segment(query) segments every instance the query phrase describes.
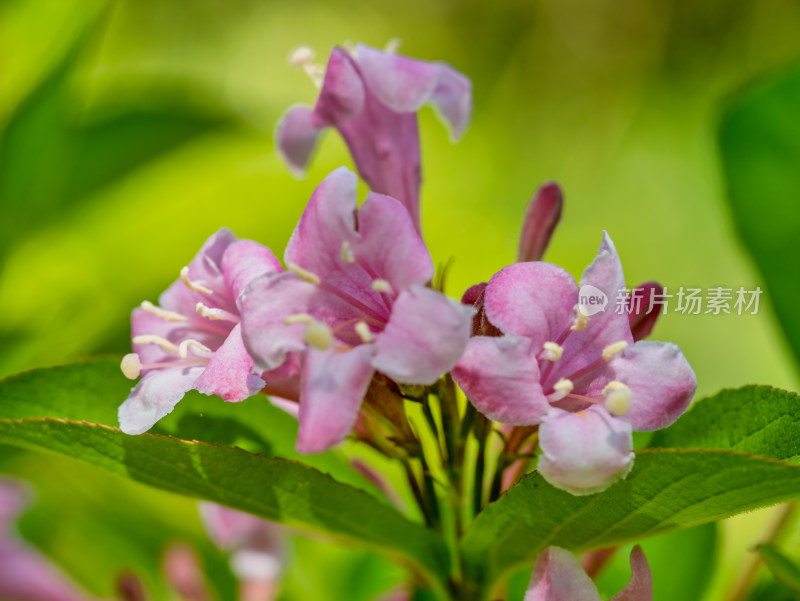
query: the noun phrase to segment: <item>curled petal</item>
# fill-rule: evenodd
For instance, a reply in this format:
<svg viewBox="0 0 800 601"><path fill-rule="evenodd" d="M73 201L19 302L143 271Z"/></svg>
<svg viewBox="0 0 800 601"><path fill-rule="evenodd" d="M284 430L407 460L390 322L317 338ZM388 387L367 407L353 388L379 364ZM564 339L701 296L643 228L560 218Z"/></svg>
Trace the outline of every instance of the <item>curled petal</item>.
<svg viewBox="0 0 800 601"><path fill-rule="evenodd" d="M659 303L653 303L651 308L651 299L664 294L664 288L656 282L646 282L632 290L628 298L629 323L634 341L643 339L650 335L657 321L663 306ZM638 302L634 301L637 296L640 300Z"/></svg>
<svg viewBox="0 0 800 601"><path fill-rule="evenodd" d="M582 568L579 561L570 552L558 547L549 547L540 553L535 563L531 580L524 601L600 601L600 597L594 584Z"/></svg>
<svg viewBox="0 0 800 601"><path fill-rule="evenodd" d="M485 308L489 321L506 333L530 338L534 345L540 346L547 341L554 341L571 322L577 297L577 286L572 276L560 267L548 263L533 262L512 264L506 267L492 277L485 291Z"/></svg>
<svg viewBox="0 0 800 601"><path fill-rule="evenodd" d="M657 430L671 425L688 407L696 390L697 384L696 376L679 347L670 343L651 341L640 341L609 362L608 369L609 378L623 382L630 388L632 394L630 410L623 417L632 424L634 430L641 431Z"/></svg>
<svg viewBox="0 0 800 601"><path fill-rule="evenodd" d="M327 64L321 90L313 112L311 125L318 129L327 126L338 126L355 117L363 110L365 99L365 91L361 76L351 56L343 48L336 47L332 51Z"/></svg>
<svg viewBox="0 0 800 601"><path fill-rule="evenodd" d="M194 367L188 368L175 367L152 371L144 376L138 383L126 400L119 408L118 415L121 430L128 434L140 434L146 432L159 420L171 412L175 406L187 392L193 388L195 383L202 373L203 367Z"/></svg>
<svg viewBox="0 0 800 601"><path fill-rule="evenodd" d="M542 391L540 383L540 374L536 358L530 352L530 342L524 338L511 336L499 337L476 336L472 338L458 364L453 370L453 377L475 407L482 413L491 419L502 423L516 425L531 425L539 423L550 407Z"/></svg>
<svg viewBox="0 0 800 601"><path fill-rule="evenodd" d="M613 597L610 601L652 601L653 597L653 590L652 575L647 560L641 547L637 545L631 550L630 561L632 575L631 579L626 587Z"/></svg>
<svg viewBox="0 0 800 601"><path fill-rule="evenodd" d="M574 495L583 495L601 492L617 481L625 477L632 467L634 458L632 450L632 432L630 423L622 418L612 417L603 407L593 406L579 412L573 413L553 408L543 419L539 434L541 453L537 470L549 483Z"/></svg>
<svg viewBox="0 0 800 601"><path fill-rule="evenodd" d="M437 106L442 116L450 126L451 138L455 141L460 139L471 121L472 111L472 85L470 80L461 73L444 63L440 63L439 81L430 100Z"/></svg>
<svg viewBox="0 0 800 601"><path fill-rule="evenodd" d="M203 394L220 396L224 401L235 402L241 401L255 394L264 387L264 380L251 373L255 364L244 346L241 334L241 324L237 324L233 329L221 347L216 350L202 374L195 383L194 388Z"/></svg>
<svg viewBox="0 0 800 601"><path fill-rule="evenodd" d="M269 248L250 240L238 240L227 247L221 259L221 265L225 282L234 298L238 298L250 282L256 278L268 273L274 273L282 271L281 264Z"/></svg>
<svg viewBox="0 0 800 601"><path fill-rule="evenodd" d="M310 107L303 105L295 105L285 113L278 123L276 131L276 146L280 155L295 175L299 176L303 175L318 141L321 130L313 125L313 111Z"/></svg>
<svg viewBox="0 0 800 601"><path fill-rule="evenodd" d="M310 350L306 352L301 380L301 395L299 417L300 424L296 444L297 451L306 454L322 452L344 440L355 424L360 406L374 372L371 361L374 350L373 345L366 344L345 351L334 347L326 351Z"/></svg>
<svg viewBox="0 0 800 601"><path fill-rule="evenodd" d="M384 331L378 335L375 343L376 353L372 363L375 368L400 383L427 385L433 384L439 377L455 366L465 349L471 333L471 325L474 309L458 303L438 292L422 286L412 286L409 290L402 292L394 303L391 318Z"/></svg>
<svg viewBox="0 0 800 601"><path fill-rule="evenodd" d="M548 246L553 233L560 220L563 203L563 193L559 185L554 182L547 182L540 187L531 201L527 209L521 234L518 255L518 260L522 262L529 261L538 261L542 259Z"/></svg>

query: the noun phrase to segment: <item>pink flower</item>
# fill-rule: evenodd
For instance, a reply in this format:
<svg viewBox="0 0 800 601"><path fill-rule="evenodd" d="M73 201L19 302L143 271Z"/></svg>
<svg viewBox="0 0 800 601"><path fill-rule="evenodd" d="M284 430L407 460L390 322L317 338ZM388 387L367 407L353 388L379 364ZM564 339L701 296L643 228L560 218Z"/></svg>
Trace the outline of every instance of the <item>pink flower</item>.
<svg viewBox="0 0 800 601"><path fill-rule="evenodd" d="M29 503L30 494L21 482L7 478L0 478L0 598L21 601L87 601L92 597L81 590L75 583L47 558L36 549L16 537L13 531L17 517Z"/></svg>
<svg viewBox="0 0 800 601"><path fill-rule="evenodd" d="M356 206L356 176L343 167L330 174L315 191L291 238L285 254L288 271L255 279L241 298L244 342L259 368L272 369L281 365L289 353L302 351L298 451L306 453L321 452L344 439L355 424L364 395L376 369L399 383L430 385L456 364L468 341L473 311L426 286L434 274L432 260L407 211L393 198L371 192L359 210Z"/></svg>
<svg viewBox="0 0 800 601"><path fill-rule="evenodd" d="M550 547L541 553L535 563L531 580L524 601L601 601L597 589L576 558L566 550L556 547ZM631 553L630 560L632 576L627 586L609 601L652 601L652 576L646 559L641 547L635 546Z"/></svg>
<svg viewBox="0 0 800 601"><path fill-rule="evenodd" d="M132 313L132 329L134 352L123 359L122 370L130 378L143 376L119 410L120 427L125 433L138 434L147 431L160 419L172 411L177 402L192 388L208 395L218 395L227 401L240 401L256 393L266 385L262 377L253 373L254 364L242 342L237 297L251 280L264 274L280 272L281 265L268 248L248 240L239 240L228 230L222 229L208 239L191 263L181 271L181 277L161 295L158 307L146 301ZM272 387L291 397L291 381L282 374L275 374Z"/></svg>
<svg viewBox="0 0 800 601"><path fill-rule="evenodd" d="M347 143L360 174L374 191L394 197L406 207L416 228L420 229L419 197L421 180L420 147L416 112L427 102L433 102L450 125L453 137L460 138L469 123L472 108L471 83L466 77L445 63L415 60L390 52L384 52L359 44L352 55L338 46L331 52L315 107L293 106L280 121L277 131L277 145L280 153L295 171L303 171L308 162L321 130L327 127L335 127Z"/></svg>
<svg viewBox="0 0 800 601"><path fill-rule="evenodd" d="M633 463L632 430L647 431L662 428L674 422L687 408L696 388L695 376L679 348L673 344L647 341L634 342L628 314L614 310L617 293L625 288L621 265L612 241L605 233L599 254L582 276L580 293L574 280L563 268L544 262L516 263L495 274L484 290L484 308L487 320L506 335L501 337L475 336L452 374L477 409L495 421L516 425L539 425L540 454L538 470L551 484L577 495L599 492L627 474Z"/></svg>

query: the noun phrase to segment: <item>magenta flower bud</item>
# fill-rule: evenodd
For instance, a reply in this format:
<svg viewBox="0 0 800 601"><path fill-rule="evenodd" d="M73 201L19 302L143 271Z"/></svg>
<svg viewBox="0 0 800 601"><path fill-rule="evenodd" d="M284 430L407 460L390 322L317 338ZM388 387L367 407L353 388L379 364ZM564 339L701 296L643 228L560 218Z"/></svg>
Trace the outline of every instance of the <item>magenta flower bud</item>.
<svg viewBox="0 0 800 601"><path fill-rule="evenodd" d="M631 291L628 300L629 321L634 341L642 340L650 335L659 317L663 305L653 301L664 293L663 287L656 282L646 282Z"/></svg>
<svg viewBox="0 0 800 601"><path fill-rule="evenodd" d="M554 182L547 182L538 189L527 208L519 245L518 256L518 261L523 262L541 260L545 253L553 233L560 220L563 204L563 193L559 185Z"/></svg>

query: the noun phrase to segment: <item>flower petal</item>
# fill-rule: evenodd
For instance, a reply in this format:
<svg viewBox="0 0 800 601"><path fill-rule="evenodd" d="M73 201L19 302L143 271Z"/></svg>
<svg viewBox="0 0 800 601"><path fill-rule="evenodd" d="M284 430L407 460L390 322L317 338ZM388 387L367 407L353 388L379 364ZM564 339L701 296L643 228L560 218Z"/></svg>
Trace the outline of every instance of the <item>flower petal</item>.
<svg viewBox="0 0 800 601"><path fill-rule="evenodd" d="M417 111L426 102L430 99L439 83L441 68L439 64L410 58L394 53L384 52L359 43L356 49L357 62L367 87L381 102L395 112L401 113Z"/></svg>
<svg viewBox="0 0 800 601"><path fill-rule="evenodd" d="M176 367L157 370L150 372L141 379L123 404L119 407L118 416L121 430L128 434L140 434L146 432L159 420L171 412L174 407L193 386L202 373L203 367L197 367L185 368Z"/></svg>
<svg viewBox="0 0 800 601"><path fill-rule="evenodd" d="M269 248L251 240L237 240L227 247L221 259L221 266L225 282L234 298L238 298L249 283L257 277L270 273L281 272L282 268L280 262Z"/></svg>
<svg viewBox="0 0 800 601"><path fill-rule="evenodd" d="M528 337L539 347L546 341L555 341L558 337L569 325L573 319L578 289L571 275L556 265L540 262L514 263L506 267L492 277L485 291L485 306L488 319L505 333Z"/></svg>
<svg viewBox="0 0 800 601"><path fill-rule="evenodd" d="M383 332L378 335L375 342L376 354L372 363L375 368L400 383L427 385L433 384L439 377L454 367L463 353L469 340L474 309L460 304L438 292L422 286L416 285L399 295L393 306L391 318Z"/></svg>
<svg viewBox="0 0 800 601"><path fill-rule="evenodd" d="M255 394L264 387L264 380L252 373L254 363L244 346L241 334L241 324L237 324L233 329L221 347L216 350L202 374L195 383L194 388L203 394L220 396L224 401L235 402L241 401Z"/></svg>
<svg viewBox="0 0 800 601"><path fill-rule="evenodd" d="M301 381L301 394L299 418L300 423L296 445L297 451L305 454L322 452L344 440L351 431L356 421L360 406L374 372L370 362L374 351L373 345L366 344L344 351L334 348L324 351L310 350L306 352Z"/></svg>
<svg viewBox="0 0 800 601"><path fill-rule="evenodd" d="M652 601L653 597L653 590L652 575L647 560L641 547L637 544L632 550L630 556L630 562L632 574L631 579L626 587L616 595L609 600L611 601Z"/></svg>
<svg viewBox="0 0 800 601"><path fill-rule="evenodd" d="M434 266L429 252L416 229L405 207L395 199L380 194L370 193L358 213L359 231L361 239L354 244L353 251L356 258L364 260L380 277L388 281L396 292L404 291L414 284L424 284L430 281L434 274Z"/></svg>
<svg viewBox="0 0 800 601"><path fill-rule="evenodd" d="M280 155L287 164L293 173L299 177L303 175L318 141L321 130L313 125L313 108L303 105L294 105L279 120L276 130L276 147Z"/></svg>
<svg viewBox="0 0 800 601"><path fill-rule="evenodd" d="M325 70L325 74L320 93L313 112L311 126L319 129L326 126L337 126L355 117L363 110L365 95L365 91L361 76L351 56L343 48L335 47L331 53Z"/></svg>
<svg viewBox="0 0 800 601"><path fill-rule="evenodd" d="M596 405L576 413L553 409L543 418L539 433L541 453L538 465L538 472L552 485L576 495L592 494L604 490L617 481L625 477L632 467L634 456L632 449L632 432L630 423L624 419L612 417L605 408Z"/></svg>
<svg viewBox="0 0 800 601"><path fill-rule="evenodd" d="M454 141L460 139L471 121L472 111L472 85L469 78L445 63L440 63L439 80L431 98L450 127L451 137Z"/></svg>
<svg viewBox="0 0 800 601"><path fill-rule="evenodd" d="M0 476L0 538L2 538L6 532L10 531L14 526L18 517L30 503L31 492L24 482L4 476Z"/></svg>
<svg viewBox="0 0 800 601"><path fill-rule="evenodd" d="M569 551L556 547L549 547L540 553L534 565L532 576L524 601L600 601L600 597L594 584L581 566L579 561Z"/></svg>
<svg viewBox="0 0 800 601"><path fill-rule="evenodd" d="M563 203L563 193L559 185L553 181L544 184L537 190L526 211L518 252L518 260L522 262L527 261L538 261L542 259L548 246L553 233L560 220Z"/></svg>
<svg viewBox="0 0 800 601"><path fill-rule="evenodd" d="M609 362L607 367L608 377L626 384L631 390L632 394L630 410L624 415L624 419L630 421L635 431L651 431L669 426L683 414L690 404L697 387L696 377L688 362L678 346L670 343L653 341L639 341Z"/></svg>
<svg viewBox="0 0 800 601"><path fill-rule="evenodd" d="M496 337L476 336L471 339L462 357L453 371L453 377L475 407L492 420L511 425L531 425L539 423L549 409L549 405L540 386L540 374L536 358L530 352L531 344L528 339L514 336Z"/></svg>
<svg viewBox="0 0 800 601"><path fill-rule="evenodd" d="M629 322L634 342L646 338L652 331L657 321L663 307L662 303L650 302L661 296L664 292L664 288L656 282L646 282L631 291L628 297Z"/></svg>
<svg viewBox="0 0 800 601"><path fill-rule="evenodd" d="M45 556L32 546L22 543L0 539L0 598L5 599L27 601L86 601L92 597L81 591L75 583Z"/></svg>

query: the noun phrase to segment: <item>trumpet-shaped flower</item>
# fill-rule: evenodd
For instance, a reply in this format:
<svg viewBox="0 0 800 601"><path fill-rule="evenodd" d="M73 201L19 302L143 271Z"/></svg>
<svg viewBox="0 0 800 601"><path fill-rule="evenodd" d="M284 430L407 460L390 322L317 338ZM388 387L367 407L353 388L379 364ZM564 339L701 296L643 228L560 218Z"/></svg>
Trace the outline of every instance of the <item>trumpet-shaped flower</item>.
<svg viewBox="0 0 800 601"><path fill-rule="evenodd" d="M550 547L539 555L534 566L532 577L524 601L601 601L597 589L578 561L569 551L556 547ZM609 601L652 601L653 596L652 585L652 577L648 563L641 547L637 546L631 551L630 560L632 576L627 586Z"/></svg>
<svg viewBox="0 0 800 601"><path fill-rule="evenodd" d="M356 179L353 173L342 167L328 176L315 191L291 238L285 254L287 272L267 275L252 282L241 298L244 344L261 370L279 367L291 352L303 351L297 448L304 453L320 452L341 441L353 428L366 390L376 369L399 383L430 385L456 364L469 339L473 310L425 286L433 276L432 260L407 211L393 198L371 192L359 210L356 205Z"/></svg>
<svg viewBox="0 0 800 601"><path fill-rule="evenodd" d="M143 376L119 410L120 427L125 433L138 434L147 431L160 419L171 412L177 402L192 388L208 395L218 395L227 401L241 401L262 389L265 383L261 376L253 373L254 365L242 342L239 312L236 299L248 283L257 276L280 271L281 265L268 248L248 240L239 240L228 230L222 229L208 239L191 263L181 271L181 276L161 295L158 306L146 301L132 313L132 330L134 353L125 356L122 363L123 373L132 379ZM292 385L276 373L276 385L278 389Z"/></svg>
<svg viewBox="0 0 800 601"><path fill-rule="evenodd" d="M634 342L628 314L615 311L613 299L625 287L621 264L611 239L605 235L598 255L582 276L580 290L571 276L560 267L544 262L516 263L495 274L484 290L483 310L489 322L506 336L475 336L454 371L454 377L477 409L495 421L516 425L540 425L539 436L541 452L537 469L551 484L577 495L601 491L628 473L633 463L632 430L647 431L667 427L685 411L696 389L696 377L677 345L647 341Z"/></svg>
<svg viewBox="0 0 800 601"><path fill-rule="evenodd" d="M302 171L308 163L320 131L327 127L335 127L347 143L359 173L374 191L394 197L406 207L416 228L420 230L419 197L421 180L420 147L416 112L427 102L435 104L449 125L454 138L460 137L469 123L472 108L471 85L469 79L445 63L421 61L359 44L352 54L339 47L333 49L324 72L318 99L314 108L300 105L292 107L280 121L277 131L277 148L293 170ZM311 57L305 50L296 54L296 60L307 65Z"/></svg>

